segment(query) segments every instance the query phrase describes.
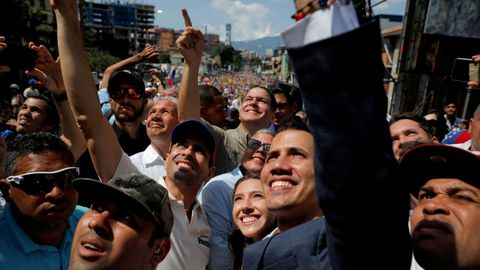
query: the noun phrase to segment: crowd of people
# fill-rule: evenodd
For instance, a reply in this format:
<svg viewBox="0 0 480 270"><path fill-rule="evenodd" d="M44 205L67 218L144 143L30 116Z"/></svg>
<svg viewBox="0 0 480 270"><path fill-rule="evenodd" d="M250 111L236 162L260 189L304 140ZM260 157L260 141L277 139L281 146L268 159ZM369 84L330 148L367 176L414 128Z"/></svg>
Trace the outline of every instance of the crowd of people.
<svg viewBox="0 0 480 270"><path fill-rule="evenodd" d="M308 39L306 44L290 43L292 35L318 28L292 27L283 34L298 82L296 86L247 72L199 75L204 45L203 33L193 27L187 12L182 10L186 28L176 42L185 62L178 87L166 88L163 75L155 69L149 70L152 80L147 81L135 71L135 65L159 56L152 46L107 68L100 83L96 85L85 57L76 0L52 1L57 25L59 58L54 59L46 47L30 43L29 48L37 52L36 68L27 73L34 77L25 92L14 82L10 85L11 99L2 104L0 153L0 269L480 269L476 226L480 218L480 173L475 169L480 162L480 105L468 121L456 117L456 103L447 102L442 113L433 109L422 116L407 112L386 119L386 98L383 88L379 22L373 19L331 37ZM301 0L296 0L297 16L305 24L315 24L325 14ZM353 6L339 1L328 1L324 4L342 11L342 19L357 20ZM364 65L361 71L349 64L354 57ZM4 37L0 37L0 53L7 45ZM358 55L351 47L352 41L363 54ZM469 86L479 88L480 82L470 81ZM1 65L0 71L8 72L9 68ZM341 74L353 74L349 81Z"/></svg>

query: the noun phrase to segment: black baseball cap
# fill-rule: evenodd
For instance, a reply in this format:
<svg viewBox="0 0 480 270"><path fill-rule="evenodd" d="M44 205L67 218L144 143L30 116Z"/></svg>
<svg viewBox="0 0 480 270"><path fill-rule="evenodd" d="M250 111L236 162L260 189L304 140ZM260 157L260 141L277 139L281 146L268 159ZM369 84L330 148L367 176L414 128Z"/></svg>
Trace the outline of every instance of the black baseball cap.
<svg viewBox="0 0 480 270"><path fill-rule="evenodd" d="M188 120L180 123L176 125L172 132L171 145L173 145L178 142L182 141L187 138L194 136L198 138L201 138L210 154L211 161L214 161L215 157L215 141L211 130L209 126L203 122L199 120Z"/></svg>
<svg viewBox="0 0 480 270"><path fill-rule="evenodd" d="M73 185L80 195L89 203L99 199L108 198L112 200L117 200L123 204L141 211L147 216L151 217L157 224L161 228L162 236L169 237L173 226L173 214L171 208L167 189L162 186L152 179L142 174L130 174L120 177L114 178L105 183L98 180L85 178L78 178L73 181Z"/></svg>
<svg viewBox="0 0 480 270"><path fill-rule="evenodd" d="M480 188L480 158L473 153L469 151L459 148L442 144L424 144L413 148L406 153L401 159L400 164L402 175L407 182L410 193L417 196L421 187L431 179L442 178L455 178L478 188Z"/></svg>
<svg viewBox="0 0 480 270"><path fill-rule="evenodd" d="M119 86L123 83L129 84L135 87L140 94L144 97L145 97L145 86L142 77L138 74L137 73L126 70L122 70L115 73L110 77L107 90L110 95L115 92L118 91Z"/></svg>

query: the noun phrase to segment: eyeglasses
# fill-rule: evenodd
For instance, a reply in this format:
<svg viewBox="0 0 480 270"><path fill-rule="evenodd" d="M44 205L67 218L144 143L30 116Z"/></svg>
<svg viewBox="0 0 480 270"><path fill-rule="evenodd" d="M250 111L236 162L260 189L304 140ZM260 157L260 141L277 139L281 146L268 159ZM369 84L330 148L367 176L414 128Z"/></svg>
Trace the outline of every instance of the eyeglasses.
<svg viewBox="0 0 480 270"><path fill-rule="evenodd" d="M267 152L269 151L271 144L269 143L264 143L258 140L252 138L248 141L247 146L247 147L253 150L257 150L261 147L263 146L264 151Z"/></svg>
<svg viewBox="0 0 480 270"><path fill-rule="evenodd" d="M115 100L122 99L127 95L130 99L139 99L143 97L143 94L138 92L138 90L134 88L120 88L116 89L110 94L111 98Z"/></svg>
<svg viewBox="0 0 480 270"><path fill-rule="evenodd" d="M7 179L13 186L18 188L30 194L45 194L50 192L53 188L56 182L59 188L64 189L72 185L73 180L77 178L79 174L80 170L78 167L68 167L66 168L51 172L32 172L14 176L8 176Z"/></svg>

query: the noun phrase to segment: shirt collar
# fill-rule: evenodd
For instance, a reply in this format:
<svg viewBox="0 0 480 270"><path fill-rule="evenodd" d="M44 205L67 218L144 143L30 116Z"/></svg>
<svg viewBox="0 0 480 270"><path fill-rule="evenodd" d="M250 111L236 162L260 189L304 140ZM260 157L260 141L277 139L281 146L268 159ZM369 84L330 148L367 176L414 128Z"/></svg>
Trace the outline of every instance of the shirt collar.
<svg viewBox="0 0 480 270"><path fill-rule="evenodd" d="M154 163L158 160L160 160L162 164L163 162L164 164L164 159L159 155L153 147L151 143L145 150L143 154L144 155L144 159L146 164L150 164Z"/></svg>
<svg viewBox="0 0 480 270"><path fill-rule="evenodd" d="M19 245L22 249L24 253L28 254L37 250L58 250L56 246L45 245L39 244L33 241L24 231L18 224L16 220L13 215L11 205L7 203L3 213L5 217L6 222L13 236L17 241ZM62 240L61 246L63 246L65 240L65 236L69 231L72 236L74 234L75 226L73 222L71 217L69 217L67 227Z"/></svg>

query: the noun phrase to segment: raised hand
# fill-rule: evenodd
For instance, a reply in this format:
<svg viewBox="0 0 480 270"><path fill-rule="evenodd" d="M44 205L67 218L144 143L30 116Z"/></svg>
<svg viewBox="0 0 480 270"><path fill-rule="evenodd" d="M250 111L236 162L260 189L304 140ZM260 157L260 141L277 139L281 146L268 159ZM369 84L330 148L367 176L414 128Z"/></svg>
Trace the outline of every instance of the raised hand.
<svg viewBox="0 0 480 270"><path fill-rule="evenodd" d="M176 44L180 52L184 57L186 64L195 64L200 65L201 61L202 54L205 46L203 34L201 31L192 27L192 23L186 9L182 9L182 13L184 18L186 28L179 38L177 39Z"/></svg>
<svg viewBox="0 0 480 270"><path fill-rule="evenodd" d="M142 61L152 60L153 59L157 59L159 55L159 53L157 50L157 48L149 44L147 44L143 51L138 54L141 57Z"/></svg>
<svg viewBox="0 0 480 270"><path fill-rule="evenodd" d="M60 61L59 57L54 60L49 50L43 45L37 46L32 42L30 42L28 47L37 52L37 56L35 68L33 71L28 72L28 74L34 75L37 79L43 82L47 89L55 95L60 95L65 93L65 87L62 74Z"/></svg>

